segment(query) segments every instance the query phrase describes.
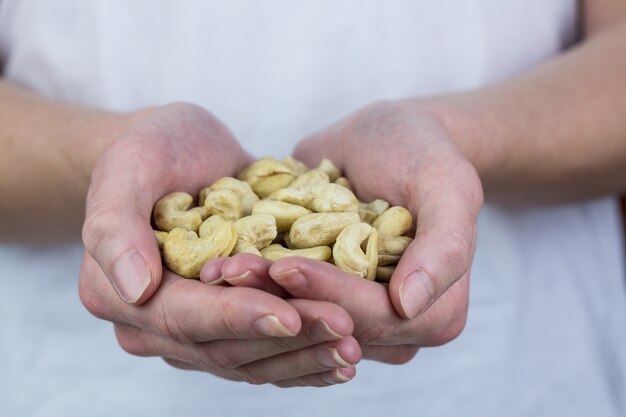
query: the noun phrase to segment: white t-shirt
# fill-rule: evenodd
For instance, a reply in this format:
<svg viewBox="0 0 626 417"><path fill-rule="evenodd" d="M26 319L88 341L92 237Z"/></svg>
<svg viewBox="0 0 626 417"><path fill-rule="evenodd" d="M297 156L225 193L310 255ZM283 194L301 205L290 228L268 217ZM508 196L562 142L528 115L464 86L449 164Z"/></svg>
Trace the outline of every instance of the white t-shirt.
<svg viewBox="0 0 626 417"><path fill-rule="evenodd" d="M402 415L441 416L626 416L626 298L619 216L612 198L582 203L546 206L504 206L487 203L480 217L478 247L473 268L468 327L458 339L442 347L423 350L407 365L393 366L366 361L358 365L356 379L347 384L323 389L282 389L224 381L207 374L174 370L157 358L135 358L120 350L110 324L90 316L80 303L76 289L82 247L28 248L5 245L0 248L0 416L217 415L221 416ZM287 155L299 139L372 101L468 89L511 76L555 55L575 39L576 0L428 0L385 1L362 0L299 2L285 0L163 1L0 0L0 49L5 77L52 97L107 109L124 110L181 100L201 104L223 120L253 155Z"/></svg>

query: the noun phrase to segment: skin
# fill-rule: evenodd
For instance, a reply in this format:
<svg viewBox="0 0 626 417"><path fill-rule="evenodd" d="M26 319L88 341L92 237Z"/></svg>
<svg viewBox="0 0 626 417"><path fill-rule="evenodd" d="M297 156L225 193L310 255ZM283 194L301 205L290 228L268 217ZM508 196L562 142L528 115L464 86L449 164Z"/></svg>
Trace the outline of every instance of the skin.
<svg viewBox="0 0 626 417"><path fill-rule="evenodd" d="M401 260L388 288L349 276L328 265L300 258L285 259L272 264L245 256L216 260L203 269L202 282L185 280L163 271L149 223L151 207L160 196L175 189L193 193L221 176L232 175L251 160L220 121L195 105L179 104L127 114L115 114L51 101L0 82L0 144L6 152L0 153L0 190L13 198L0 205L0 213L11 220L10 241L37 229L39 237L61 238L60 229L74 236L82 215L85 194L89 183L83 238L86 251L79 282L80 298L92 314L113 322L120 345L131 354L162 357L173 366L210 372L228 379L285 386L323 386L346 381L355 376L355 364L363 357L391 363L405 363L423 346L434 346L450 341L462 331L466 319L469 272L475 245L475 223L481 206L483 189L492 195L531 194L535 198L575 199L626 190L626 79L626 25L624 1L606 0L584 3L585 39L579 46L533 71L503 83L461 94L374 103L302 142L294 154L314 166L324 155L338 164L363 199L381 197L409 208L417 220L416 239ZM37 224L34 208L44 200L50 209L45 224ZM410 284L407 278L416 272L423 278ZM371 174L376 165L388 168Z"/></svg>

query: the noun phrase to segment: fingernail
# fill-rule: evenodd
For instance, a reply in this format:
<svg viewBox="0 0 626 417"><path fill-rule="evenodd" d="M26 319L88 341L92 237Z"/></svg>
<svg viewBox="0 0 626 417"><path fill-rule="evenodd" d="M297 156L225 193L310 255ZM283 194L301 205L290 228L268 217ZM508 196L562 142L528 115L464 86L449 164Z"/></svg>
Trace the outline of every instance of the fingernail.
<svg viewBox="0 0 626 417"><path fill-rule="evenodd" d="M415 271L406 278L401 284L399 290L400 303L405 313L408 318L414 318L424 311L431 303L434 297L434 290L432 282L428 275L421 271Z"/></svg>
<svg viewBox="0 0 626 417"><path fill-rule="evenodd" d="M318 318L313 323L310 327L308 331L308 335L310 339L317 340L327 340L340 339L345 336L343 336L331 329L329 325L322 319Z"/></svg>
<svg viewBox="0 0 626 417"><path fill-rule="evenodd" d="M319 350L317 355L319 363L325 366L333 368L342 367L347 367L351 365L341 357L338 352L336 348L331 348L329 349L323 349Z"/></svg>
<svg viewBox="0 0 626 417"><path fill-rule="evenodd" d="M283 323L279 320L277 316L273 315L267 315L257 320L254 324L255 328L261 333L268 336L277 337L290 337L295 336L295 333L289 331Z"/></svg>
<svg viewBox="0 0 626 417"><path fill-rule="evenodd" d="M299 291L307 288L308 284L306 277L302 274L298 268L293 268L288 270L281 272L272 276L277 283L289 291Z"/></svg>
<svg viewBox="0 0 626 417"><path fill-rule="evenodd" d="M331 384L344 383L349 381L353 378L342 373L342 369L337 369L329 374L327 374L323 375L322 378L326 383Z"/></svg>
<svg viewBox="0 0 626 417"><path fill-rule="evenodd" d="M112 272L111 283L120 297L126 302L130 304L136 303L142 295L150 283L151 279L150 271L142 255L136 249L121 256L115 265Z"/></svg>
<svg viewBox="0 0 626 417"><path fill-rule="evenodd" d="M217 285L228 284L228 282L224 279L222 277L218 277L218 278L211 281L206 281L206 284L211 285Z"/></svg>
<svg viewBox="0 0 626 417"><path fill-rule="evenodd" d="M238 276L232 277L223 277L224 280L233 285L235 285L243 281L244 281L250 277L252 273L250 270L249 270Z"/></svg>

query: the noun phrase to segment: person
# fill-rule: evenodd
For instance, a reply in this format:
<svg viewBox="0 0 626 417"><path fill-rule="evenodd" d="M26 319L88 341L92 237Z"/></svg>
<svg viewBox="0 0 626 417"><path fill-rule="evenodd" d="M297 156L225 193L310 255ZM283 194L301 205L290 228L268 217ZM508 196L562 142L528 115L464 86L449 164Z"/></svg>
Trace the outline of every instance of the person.
<svg viewBox="0 0 626 417"><path fill-rule="evenodd" d="M545 1L540 7L517 0L494 2L350 2L265 2L147 3L58 1L31 3L1 0L0 39L4 81L0 84L2 221L2 281L3 352L2 413L7 415L252 414L358 413L362 415L399 414L419 410L422 415L624 415L626 363L626 299L619 214L613 194L625 190L626 7L620 1L586 2L580 10L572 0ZM338 272L334 267L298 258L271 263L246 255L206 265L201 282L181 279L162 269L150 224L151 207L159 197L172 190L194 192L221 176L232 175L260 155L286 156L296 144L294 155L311 165L327 156L342 168L363 200L379 197L409 208L417 220L416 238L399 265L388 288ZM80 263L79 298L90 313L113 324L120 347L135 355L161 357L171 366L122 354L105 322L90 318L74 292ZM86 199L82 249L59 244L77 238ZM321 389L275 390L269 383L280 387L342 385ZM210 377L206 374L260 385L256 387ZM222 276L229 286L209 284ZM175 368L205 371L186 374Z"/></svg>

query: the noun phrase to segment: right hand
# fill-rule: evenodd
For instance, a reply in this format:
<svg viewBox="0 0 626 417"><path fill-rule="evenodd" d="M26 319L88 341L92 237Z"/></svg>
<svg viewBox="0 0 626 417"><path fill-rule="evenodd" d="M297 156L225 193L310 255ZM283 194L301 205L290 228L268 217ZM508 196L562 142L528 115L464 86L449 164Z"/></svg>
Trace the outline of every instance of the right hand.
<svg viewBox="0 0 626 417"><path fill-rule="evenodd" d="M270 382L280 386L307 385L325 385L346 381L354 375L354 365L360 358L360 350L355 339L351 337L353 322L343 309L328 302L303 300L286 300L258 289L213 286L194 280L185 279L162 269L160 256L150 221L153 205L162 196L177 189L196 194L200 188L224 176L232 176L252 161L224 125L203 109L190 104L174 104L146 112L145 116L111 143L96 164L88 194L83 239L86 251L81 269L79 287L81 300L88 310L97 317L113 322L120 345L128 352L143 356L160 356L175 367L203 370L230 379L261 383ZM331 363L335 353L345 359L344 363Z"/></svg>

